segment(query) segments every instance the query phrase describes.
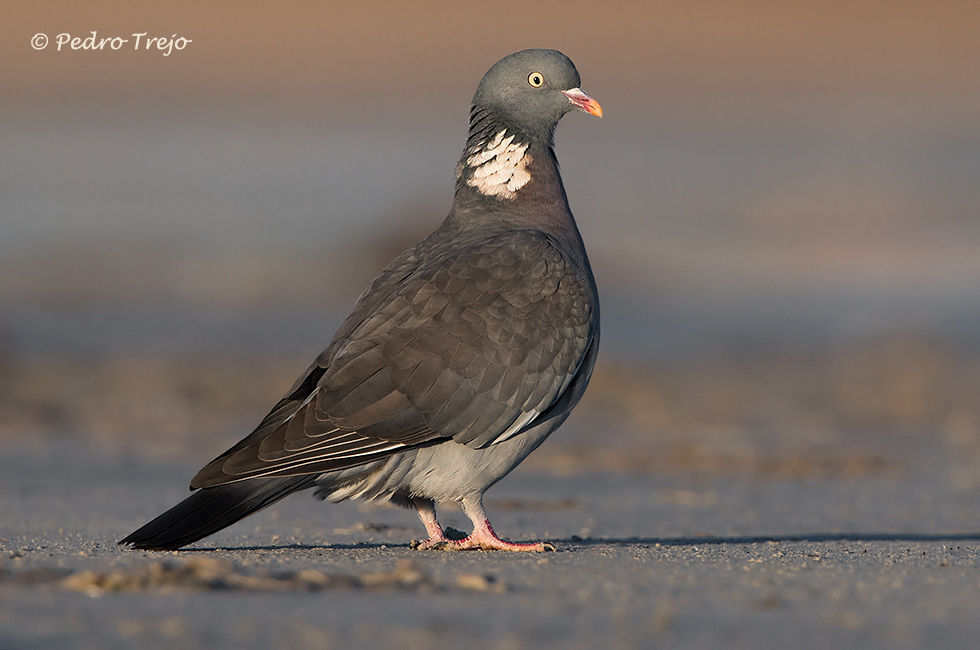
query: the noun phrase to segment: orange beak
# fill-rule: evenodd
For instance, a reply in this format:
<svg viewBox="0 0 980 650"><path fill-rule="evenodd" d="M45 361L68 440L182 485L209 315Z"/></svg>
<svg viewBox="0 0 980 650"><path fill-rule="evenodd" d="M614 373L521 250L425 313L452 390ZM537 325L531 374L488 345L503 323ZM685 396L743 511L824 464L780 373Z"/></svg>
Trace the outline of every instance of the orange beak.
<svg viewBox="0 0 980 650"><path fill-rule="evenodd" d="M580 110L602 118L603 112L601 105L579 88L574 88L562 92L568 99L570 103Z"/></svg>

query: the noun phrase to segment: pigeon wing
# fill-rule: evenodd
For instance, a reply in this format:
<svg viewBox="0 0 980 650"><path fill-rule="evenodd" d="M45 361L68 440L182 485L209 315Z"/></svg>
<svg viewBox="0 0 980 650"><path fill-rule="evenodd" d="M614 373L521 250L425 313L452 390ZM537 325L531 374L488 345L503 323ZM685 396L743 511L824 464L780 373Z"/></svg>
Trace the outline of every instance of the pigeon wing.
<svg viewBox="0 0 980 650"><path fill-rule="evenodd" d="M518 434L556 404L580 369L584 356L598 333L597 303L590 279L551 236L535 230L511 230L447 247L424 243L400 257L366 291L333 342L251 435L203 469L191 484L195 487L206 487L248 478L318 473L360 465L415 446L451 441L482 448Z"/></svg>

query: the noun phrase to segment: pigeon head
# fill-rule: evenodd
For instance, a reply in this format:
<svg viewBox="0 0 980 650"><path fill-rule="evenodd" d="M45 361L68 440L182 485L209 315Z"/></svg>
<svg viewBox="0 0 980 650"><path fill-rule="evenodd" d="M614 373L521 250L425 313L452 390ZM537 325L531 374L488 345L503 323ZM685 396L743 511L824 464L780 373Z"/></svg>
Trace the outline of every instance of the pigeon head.
<svg viewBox="0 0 980 650"><path fill-rule="evenodd" d="M530 139L549 138L560 118L569 111L577 109L602 117L601 106L580 89L580 76L571 60L559 51L545 49L528 49L510 55L497 62L484 76L473 98L473 111L489 110L494 113L499 121Z"/></svg>
<svg viewBox="0 0 980 650"><path fill-rule="evenodd" d="M580 77L573 63L563 54L555 50L527 49L507 56L490 68L481 81L473 98L467 144L456 171L458 199L473 194L468 188L474 189L478 198L490 197L495 200L511 200L529 193L523 190L535 179L539 179L537 197L543 200L551 200L542 192L551 189L551 196L563 193L552 148L555 126L564 114L575 109L602 117L602 107L579 88Z"/></svg>

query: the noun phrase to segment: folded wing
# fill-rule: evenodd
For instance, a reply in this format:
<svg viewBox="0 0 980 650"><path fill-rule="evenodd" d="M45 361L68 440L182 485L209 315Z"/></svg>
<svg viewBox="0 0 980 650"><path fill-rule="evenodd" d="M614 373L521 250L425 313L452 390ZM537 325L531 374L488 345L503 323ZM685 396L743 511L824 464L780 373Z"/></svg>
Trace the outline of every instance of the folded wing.
<svg viewBox="0 0 980 650"><path fill-rule="evenodd" d="M594 290L553 238L535 230L506 231L452 247L431 246L442 253L427 255L426 241L394 262L362 297L332 343L250 436L205 467L192 482L192 487L208 487L249 478L295 476L357 466L417 446L452 441L481 448L519 434L556 403L575 376L597 329Z"/></svg>

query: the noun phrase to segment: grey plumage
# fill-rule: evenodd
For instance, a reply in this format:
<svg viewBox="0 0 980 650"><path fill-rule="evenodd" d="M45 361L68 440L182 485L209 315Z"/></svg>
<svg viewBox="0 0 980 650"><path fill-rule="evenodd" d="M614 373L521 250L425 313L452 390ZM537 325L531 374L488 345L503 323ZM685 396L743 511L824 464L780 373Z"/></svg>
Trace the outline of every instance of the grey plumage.
<svg viewBox="0 0 980 650"><path fill-rule="evenodd" d="M596 356L599 334L598 296L584 246L569 209L553 149L553 131L559 118L574 107L601 116L600 106L579 89L579 75L569 59L553 50L524 50L499 61L484 77L474 98L467 143L457 168L456 194L451 212L437 231L393 261L365 291L331 343L252 433L202 469L190 484L196 493L120 542L147 549L174 549L202 538L298 490L316 488L315 496L337 501L353 497L382 500L417 509L430 535L421 548L497 548L511 550L543 550L546 545L516 545L496 538L482 509L482 493L516 466L564 421L586 388ZM474 523L474 534L462 542L447 540L435 518L435 503L459 500Z"/></svg>

